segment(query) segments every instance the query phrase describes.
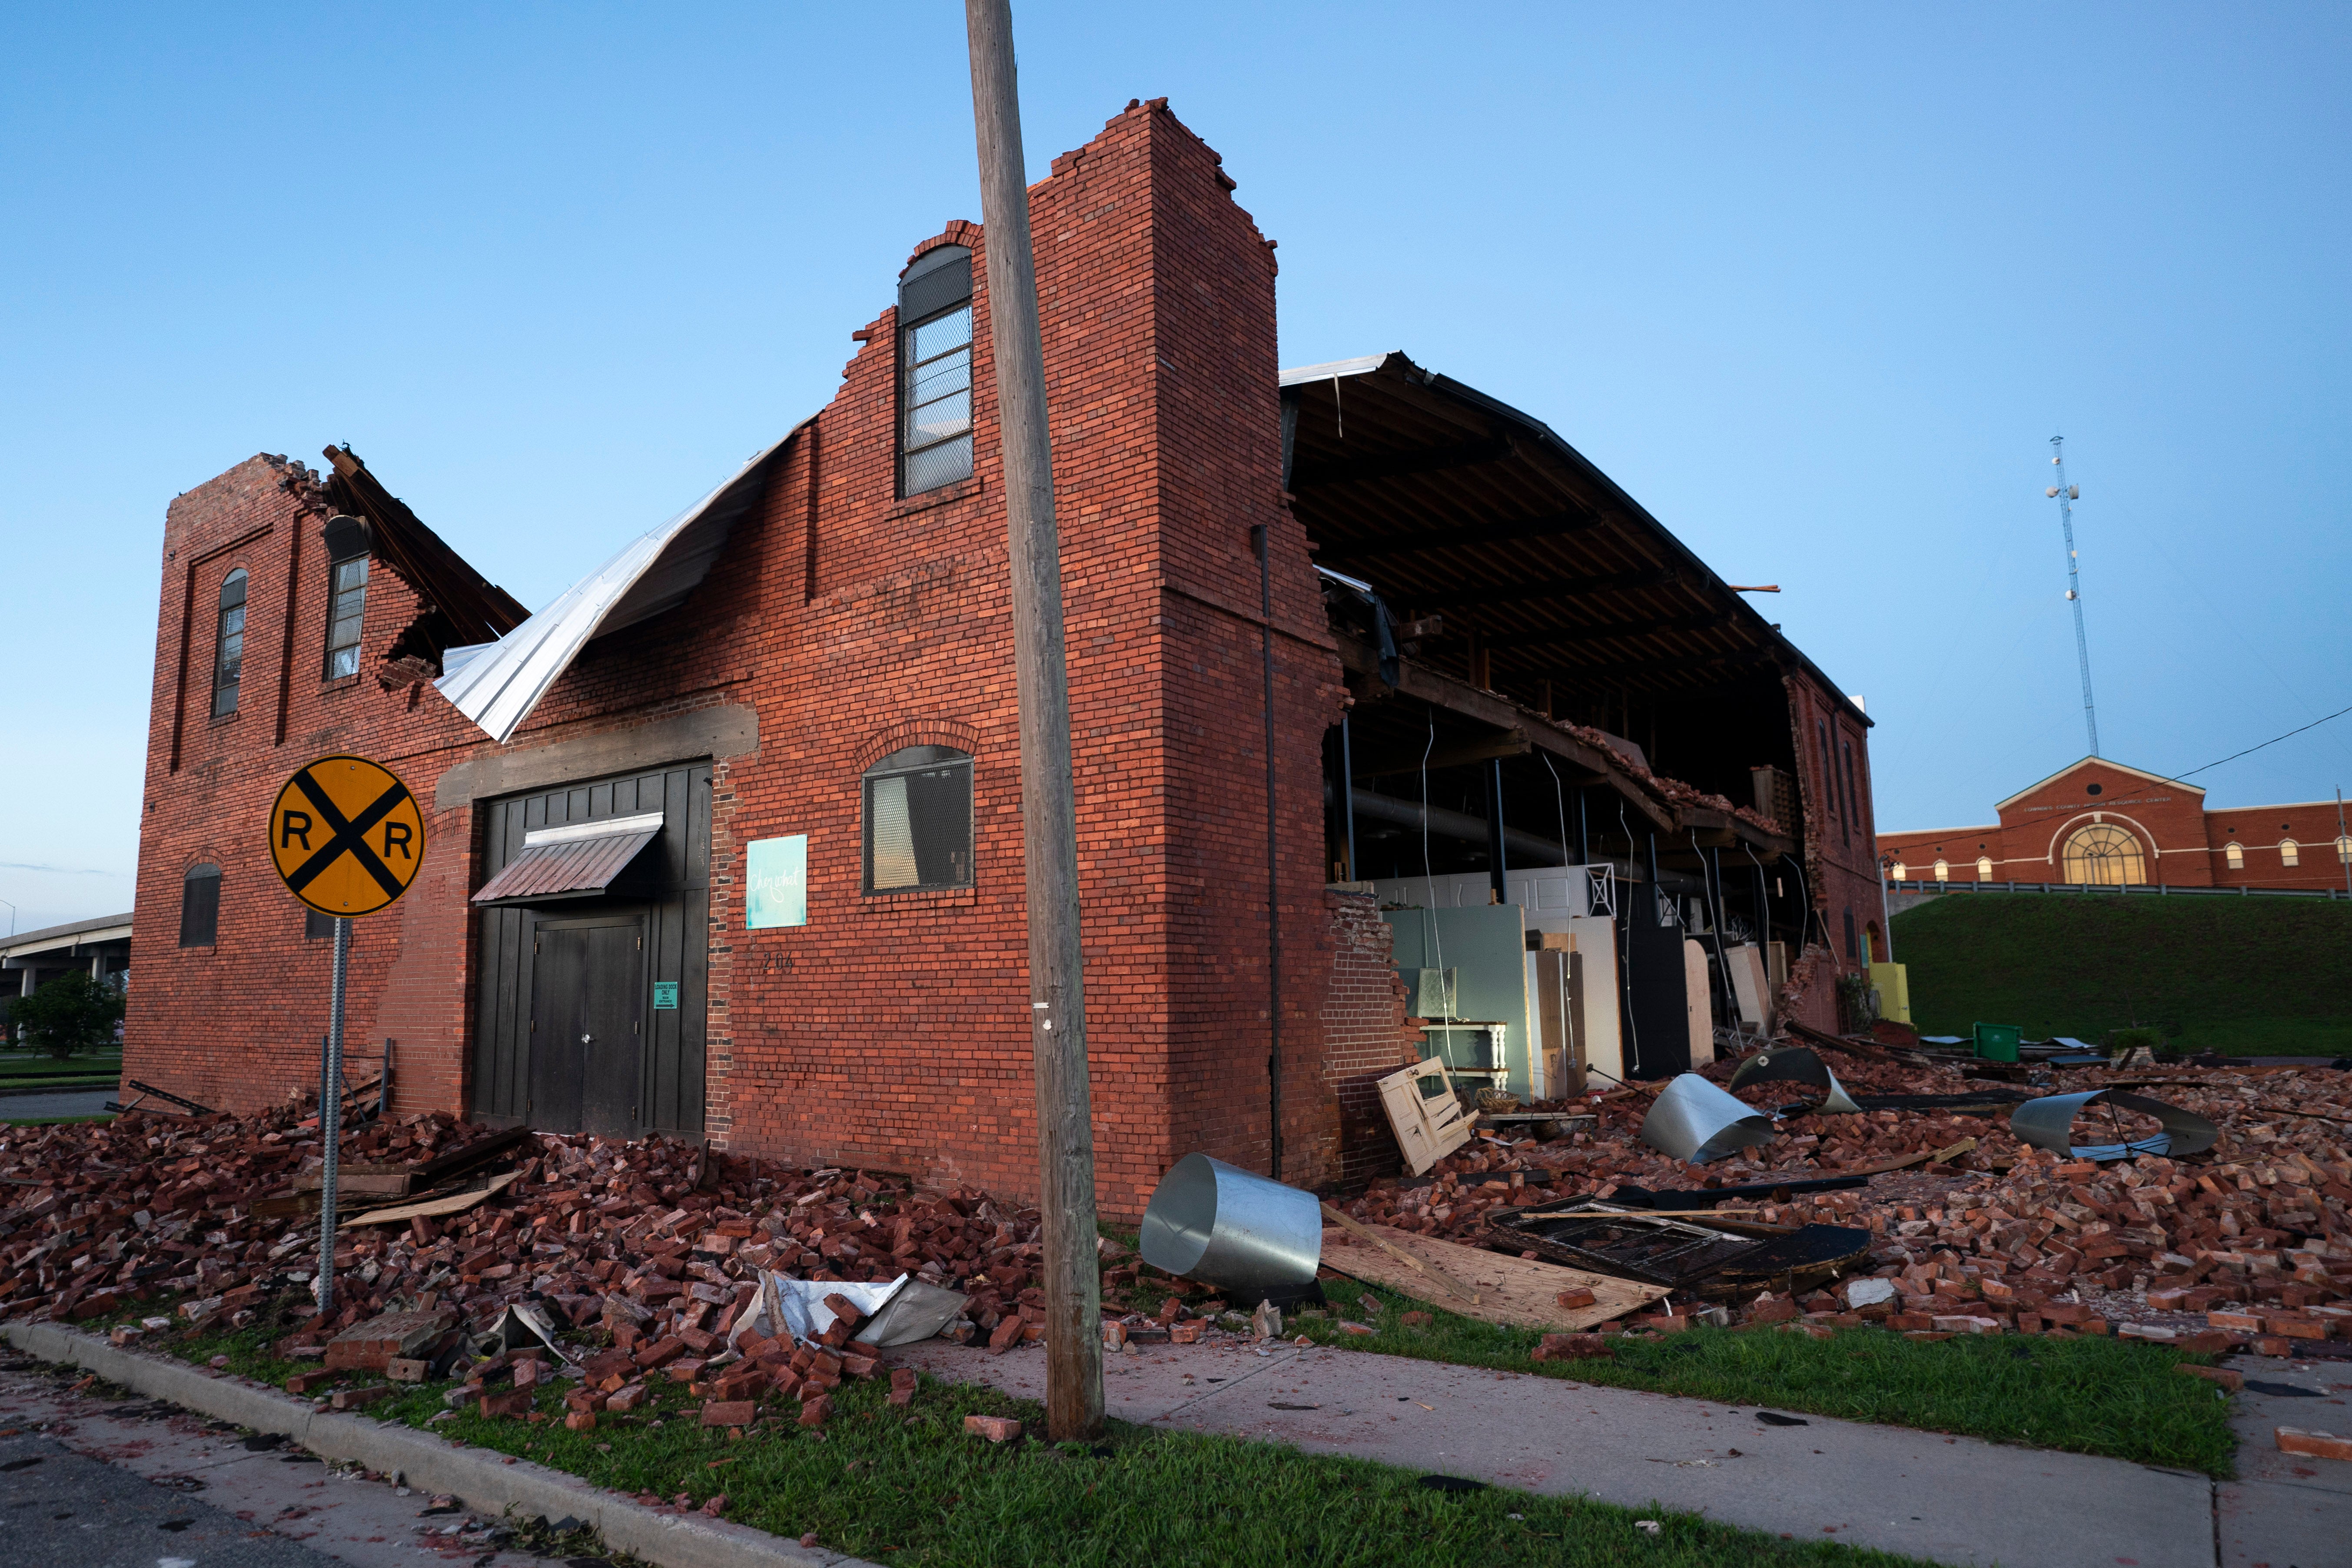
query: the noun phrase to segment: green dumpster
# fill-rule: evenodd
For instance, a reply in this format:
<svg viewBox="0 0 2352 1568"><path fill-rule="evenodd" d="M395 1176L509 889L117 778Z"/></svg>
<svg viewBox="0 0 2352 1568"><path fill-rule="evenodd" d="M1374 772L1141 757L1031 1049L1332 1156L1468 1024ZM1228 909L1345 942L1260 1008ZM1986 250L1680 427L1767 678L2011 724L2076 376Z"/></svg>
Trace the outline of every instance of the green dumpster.
<svg viewBox="0 0 2352 1568"><path fill-rule="evenodd" d="M1978 1058L2012 1063L2020 1061L2019 1048L2022 1032L2021 1026L1995 1025L1978 1023L1974 1026L1974 1054Z"/></svg>

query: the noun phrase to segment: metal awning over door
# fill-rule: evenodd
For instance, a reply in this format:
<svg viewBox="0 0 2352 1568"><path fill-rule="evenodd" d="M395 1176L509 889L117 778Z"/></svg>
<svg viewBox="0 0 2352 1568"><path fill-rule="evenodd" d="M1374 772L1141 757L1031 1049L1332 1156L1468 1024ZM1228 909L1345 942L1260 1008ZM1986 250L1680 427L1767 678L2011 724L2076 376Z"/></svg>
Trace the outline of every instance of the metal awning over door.
<svg viewBox="0 0 2352 1568"><path fill-rule="evenodd" d="M663 832L664 814L652 813L534 829L525 834L522 849L471 899L476 906L499 906L594 897L607 892L628 867Z"/></svg>

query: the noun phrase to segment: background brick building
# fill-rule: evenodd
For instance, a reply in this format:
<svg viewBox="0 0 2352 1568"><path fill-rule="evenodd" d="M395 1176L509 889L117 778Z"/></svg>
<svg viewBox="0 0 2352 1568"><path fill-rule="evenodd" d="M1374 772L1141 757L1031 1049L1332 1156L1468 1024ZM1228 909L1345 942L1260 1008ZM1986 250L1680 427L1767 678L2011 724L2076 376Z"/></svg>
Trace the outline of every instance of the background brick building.
<svg viewBox="0 0 2352 1568"><path fill-rule="evenodd" d="M316 755L353 752L393 766L428 812L424 869L403 901L356 926L350 1013L356 1079L375 1042L395 1043L394 1108L700 1138L764 1155L868 1165L1021 1193L1034 1184L1017 742L982 231L960 222L913 248L899 305L865 326L836 396L675 524L532 618L468 568L344 450L322 472L259 456L177 499L167 514L126 1071L208 1104L249 1108L316 1081L330 946L268 868L264 814L284 778ZM1422 767L1439 793L1487 782L1494 830L1560 802L1550 847L1659 890L1648 920L1675 928L1672 995L1684 1005L1683 929L1776 942L1795 960L1785 1005L1822 1024L1835 1017L1824 975L1861 961L1854 917L1871 909L1866 720L1644 511L1539 425L1389 355L1350 370L1355 446L1321 456L1319 381L1292 384L1275 362L1275 261L1212 151L1157 102L1133 104L1031 190L1062 538L1098 1173L1106 1212L1136 1215L1167 1165L1195 1150L1310 1184L1377 1167L1387 1132L1362 1113L1364 1083L1418 1053L1380 911L1357 880L1345 736L1446 738ZM1449 464L1448 494L1476 497L1479 570L1528 582L1521 550L1623 553L1633 564L1499 608L1396 612L1370 630L1314 552L1367 552L1366 506ZM914 778L969 791L969 837L942 847L883 842ZM747 917L751 847L791 844L804 857L803 921L759 925ZM627 851L604 881L513 891L567 833ZM1443 459L1417 448L1444 409L1517 430ZM1546 630L1597 592L1620 618L1598 640ZM1528 464L1552 464L1583 513L1529 490ZM919 338L969 300L969 350ZM953 867L900 881L877 868L898 854ZM1439 870L1483 864L1480 845L1445 841ZM1382 399L1421 422L1378 435Z"/></svg>
<svg viewBox="0 0 2352 1568"><path fill-rule="evenodd" d="M2142 885L2322 890L2344 888L2352 853L2334 800L2220 809L2207 806L2203 788L2093 757L2084 759L1998 804L1999 821L1986 826L1885 834L1877 840L1878 856L1891 880Z"/></svg>

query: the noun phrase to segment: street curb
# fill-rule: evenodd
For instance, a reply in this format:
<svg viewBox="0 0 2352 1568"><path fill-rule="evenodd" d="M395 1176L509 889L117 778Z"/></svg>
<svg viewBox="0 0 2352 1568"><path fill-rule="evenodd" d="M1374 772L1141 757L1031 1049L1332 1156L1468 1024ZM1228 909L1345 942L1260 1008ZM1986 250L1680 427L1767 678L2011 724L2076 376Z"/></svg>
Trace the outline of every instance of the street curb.
<svg viewBox="0 0 2352 1568"><path fill-rule="evenodd" d="M745 1526L703 1517L666 1514L560 1471L478 1447L457 1447L431 1434L360 1415L317 1411L309 1403L254 1383L119 1347L90 1335L50 1323L0 1323L0 1336L21 1352L47 1362L75 1364L142 1394L264 1433L280 1433L324 1458L350 1461L381 1472L401 1471L407 1485L426 1493L450 1493L480 1513L558 1519L570 1514L594 1527L607 1545L667 1568L879 1568L866 1561L813 1548Z"/></svg>

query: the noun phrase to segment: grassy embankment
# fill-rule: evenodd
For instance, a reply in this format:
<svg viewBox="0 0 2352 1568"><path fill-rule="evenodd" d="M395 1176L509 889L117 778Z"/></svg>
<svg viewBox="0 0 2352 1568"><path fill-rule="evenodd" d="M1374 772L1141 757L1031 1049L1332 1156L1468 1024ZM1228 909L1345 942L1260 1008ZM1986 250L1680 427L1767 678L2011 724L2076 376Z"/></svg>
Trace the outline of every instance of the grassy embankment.
<svg viewBox="0 0 2352 1568"><path fill-rule="evenodd" d="M2116 1027L2157 1026L2174 1048L2238 1055L2352 1055L2352 903L2295 899L1972 893L1937 896L1894 917L1895 956L1906 965L1914 1021L1925 1034L1968 1035L1976 1021L2021 1025L2030 1037L2062 1034L2096 1042Z"/></svg>

